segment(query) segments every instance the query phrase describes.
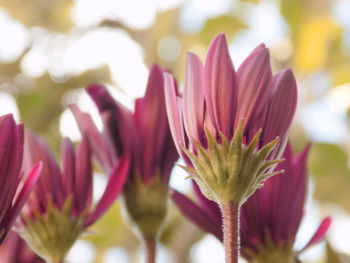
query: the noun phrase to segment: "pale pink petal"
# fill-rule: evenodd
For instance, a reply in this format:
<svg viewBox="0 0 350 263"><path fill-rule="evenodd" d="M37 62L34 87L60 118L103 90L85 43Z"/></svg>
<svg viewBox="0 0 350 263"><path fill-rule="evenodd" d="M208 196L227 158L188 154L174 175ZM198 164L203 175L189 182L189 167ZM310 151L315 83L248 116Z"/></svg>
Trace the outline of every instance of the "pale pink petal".
<svg viewBox="0 0 350 263"><path fill-rule="evenodd" d="M241 121L244 121L245 126L244 127L249 129L253 124L253 122L263 109L269 98L272 87L271 83L272 77L269 52L263 44L254 49L251 53L244 61L237 71L238 81L238 99L237 112L235 122L235 127L237 127Z"/></svg>
<svg viewBox="0 0 350 263"><path fill-rule="evenodd" d="M209 48L204 67L204 89L205 99L208 111L216 129L220 130L227 138L231 139L232 135L234 118L237 106L237 96L238 88L236 74L230 56L228 49L226 38L224 34L219 34L212 42Z"/></svg>
<svg viewBox="0 0 350 263"><path fill-rule="evenodd" d="M265 123L263 129L263 140L264 144L268 143L277 137L283 137L287 132L291 124L295 112L297 101L297 87L295 79L291 70L290 69L286 69L278 73L273 76L272 88L269 100L267 113Z"/></svg>
<svg viewBox="0 0 350 263"><path fill-rule="evenodd" d="M176 96L176 91L175 82L172 76L168 73L164 73L165 86L165 90L166 106L170 129L177 149L180 155L184 157L185 155L182 148L186 146L185 142L183 125L182 124L182 116L180 116L178 104L178 100Z"/></svg>
<svg viewBox="0 0 350 263"><path fill-rule="evenodd" d="M183 97L183 113L184 125L188 136L190 140L196 139L194 140L201 142L202 140L204 129L203 131L204 115L204 106L203 81L203 66L201 61L198 56L192 53L188 53L187 56L186 69L184 86Z"/></svg>

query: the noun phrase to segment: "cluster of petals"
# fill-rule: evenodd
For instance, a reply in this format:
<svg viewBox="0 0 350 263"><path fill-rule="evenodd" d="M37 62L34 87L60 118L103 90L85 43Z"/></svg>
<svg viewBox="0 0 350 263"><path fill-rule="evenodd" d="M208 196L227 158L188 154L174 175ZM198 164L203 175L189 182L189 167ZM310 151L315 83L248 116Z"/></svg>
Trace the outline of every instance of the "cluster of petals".
<svg viewBox="0 0 350 263"><path fill-rule="evenodd" d="M22 166L23 155L24 133L23 124L16 124L12 115L0 116L0 199L0 245L5 239L26 201L33 187L39 176L42 165L39 163L29 167L29 170L24 170L30 172L24 181L22 180L23 174L21 170Z"/></svg>
<svg viewBox="0 0 350 263"><path fill-rule="evenodd" d="M128 158L122 157L112 170L105 190L102 196L92 210L92 191L93 187L91 153L87 138L84 135L82 140L78 145L76 151L74 151L73 145L68 138L63 139L61 149L62 170L59 167L52 153L43 139L35 137L32 133L27 132L27 144L25 150L24 167L31 165L39 160L43 162L43 168L41 176L36 184L24 210L24 215L35 219L35 213L45 214L51 203L55 208L62 209L66 201L71 197L71 214L72 218L79 216L83 213L87 213L86 219L84 227L87 227L96 221L110 207L117 196L121 191L128 174L129 162Z"/></svg>
<svg viewBox="0 0 350 263"><path fill-rule="evenodd" d="M98 84L90 84L86 90L97 105L104 123L104 130L102 135L97 129L89 115L80 111L75 105L70 105L81 131L87 133L96 158L103 170L108 172L111 166L118 157L124 154L130 157L131 163L130 174L136 174L141 178L142 182L146 183L156 175L160 175L163 181L167 184L169 180L170 172L178 156L176 149L174 145L169 127L166 111L164 93L164 87L163 70L155 64L151 68L146 90L145 96L141 98L136 99L134 112L131 111L112 98L112 97L102 85Z"/></svg>
<svg viewBox="0 0 350 263"><path fill-rule="evenodd" d="M290 69L285 69L273 75L271 69L269 51L263 44L254 49L241 65L236 72L230 56L225 36L221 33L211 42L204 66L197 55L190 52L187 56L185 75L184 89L182 97L176 93L176 85L171 74L165 73L165 82L167 109L171 130L175 143L180 154L190 167L191 163L185 153L184 148L196 154L195 142L200 143L203 147L207 147L207 140L205 136L205 129L209 130L213 136L220 142L220 134L224 135L227 140L231 140L238 126L243 123L243 141L247 145L261 128L262 133L258 147L260 148L278 137L281 139L269 157L273 159L280 157L284 149L290 124L294 115L297 101L297 91L296 82Z"/></svg>
<svg viewBox="0 0 350 263"><path fill-rule="evenodd" d="M299 154L294 157L291 146L288 143L286 149L283 155L284 161L277 166L277 169L284 169L284 174L275 176L267 180L262 188L258 189L243 205L241 211L241 219L240 234L242 254L247 258L253 253L258 254L260 249L269 246L268 242L272 241L276 248L284 245L293 244L301 222L304 211L303 209L306 197L307 179L306 162L309 145ZM222 217L220 209L218 205L212 201L208 200L200 191L198 186L194 183L193 187L198 203L194 202L184 195L177 191L173 190L172 195L172 199L186 217L204 231L212 234L221 241L223 241L222 222ZM327 217L321 223L314 234L309 241L304 247L296 252L299 253L323 239L331 223L331 218Z"/></svg>

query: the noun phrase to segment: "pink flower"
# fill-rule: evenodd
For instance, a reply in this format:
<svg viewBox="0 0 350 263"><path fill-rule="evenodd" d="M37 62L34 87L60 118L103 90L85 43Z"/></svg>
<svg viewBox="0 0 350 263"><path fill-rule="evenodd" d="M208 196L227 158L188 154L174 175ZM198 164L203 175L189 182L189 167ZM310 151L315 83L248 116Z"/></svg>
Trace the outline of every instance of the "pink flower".
<svg viewBox="0 0 350 263"><path fill-rule="evenodd" d="M48 262L63 262L65 256L76 240L85 229L101 217L113 203L123 187L128 174L129 164L129 160L125 157L121 157L118 162L111 171L107 185L102 196L94 207L92 203L92 189L93 185L91 155L90 148L86 137L84 135L82 140L78 145L75 151L70 140L66 138L62 141L61 152L62 167L60 169L56 162L54 157L44 140L36 138L32 133L28 133L27 138L27 144L25 150L24 167L29 166L41 159L43 163L43 168L42 175L35 186L22 215L21 220L18 227L18 231L34 251Z"/></svg>
<svg viewBox="0 0 350 263"><path fill-rule="evenodd" d="M36 138L32 133L28 132L27 137L27 145L25 155L25 166L30 165L38 160L42 160L43 164L42 174L29 199L25 214L32 217L34 212L45 214L48 208L48 203L51 202L54 207L61 209L68 198L72 198L72 217L79 216L82 212L87 212L87 217L84 226L85 228L92 224L106 212L122 189L128 173L129 160L123 156L113 168L103 195L96 205L92 210L92 189L93 185L92 178L92 172L91 154L87 139L84 135L75 152L71 141L67 138L63 139L61 149L62 170L58 166L53 155L43 139Z"/></svg>
<svg viewBox="0 0 350 263"><path fill-rule="evenodd" d="M0 248L0 262L5 263L44 263L45 261L38 256L27 246L25 242L17 233L12 231L6 240Z"/></svg>
<svg viewBox="0 0 350 263"><path fill-rule="evenodd" d="M171 136L165 107L163 70L155 64L151 69L146 91L145 96L136 100L134 113L129 110L113 99L101 84L92 84L87 87L87 91L97 105L104 123L104 133L100 134L91 119L89 115L83 113L74 105L70 106L78 123L80 130L87 133L95 156L104 171L108 172L109 168L116 158L123 154L129 155L132 161L130 174L139 176L142 181L146 183L156 175L160 175L164 183L168 184L170 172L178 156Z"/></svg>
<svg viewBox="0 0 350 263"><path fill-rule="evenodd" d="M270 179L265 183L263 188L257 190L255 194L243 205L241 213L241 231L242 251L250 256L259 255L261 247L271 241L277 247L283 247L280 249L286 249L294 243L303 215L303 209L306 198L307 186L307 172L306 163L310 145L307 146L302 152L295 156L293 154L292 146L288 143L283 156L286 159L277 167L284 170L284 174ZM322 222L313 236L310 240L298 253L323 239L331 223L331 218L327 217Z"/></svg>
<svg viewBox="0 0 350 263"><path fill-rule="evenodd" d="M252 195L242 207L241 212L241 247L243 256L248 259L261 259L261 255L273 255L273 252L282 249L292 249L301 222L306 195L307 178L306 165L306 161L309 145L298 156L293 156L291 146L287 144L286 150L283 156L286 160L279 164L277 169L284 169L284 174L270 178L265 184ZM177 191L173 191L172 198L183 214L204 231L212 234L223 242L223 238L221 212L217 204L205 198L196 185L194 185L194 190L199 203L196 203ZM294 257L307 248L323 239L330 225L331 221L329 216L323 220L310 240L304 247L296 252L288 251ZM256 261L259 262L273 262L265 258L265 261Z"/></svg>
<svg viewBox="0 0 350 263"><path fill-rule="evenodd" d="M216 37L210 46L204 66L200 60L195 54L189 53L187 57L183 97L177 96L175 83L172 76L168 72L164 74L165 78L167 110L171 130L178 151L188 165L186 169L197 183L206 197L220 204L227 204L231 202L240 205L269 177L278 173L273 171L283 152L289 128L295 111L297 99L297 89L295 79L290 69L286 69L272 76L268 49L261 45L254 49L236 73L229 54L225 36L221 34Z"/></svg>
<svg viewBox="0 0 350 263"><path fill-rule="evenodd" d="M155 244L167 210L169 182L170 173L178 157L177 151L173 142L168 122L165 103L163 70L155 64L151 69L147 85L145 96L136 100L134 112L128 110L110 96L103 86L96 84L92 84L87 87L87 91L97 105L104 123L103 134L99 133L90 116L79 111L77 107L73 105L71 107L81 131L87 133L96 159L104 171L108 172L111 166L118 157L123 154L127 155L131 160L129 177L123 191L124 203L129 216L129 223L135 225L134 229L138 231L145 244L149 262L153 262L155 255Z"/></svg>
<svg viewBox="0 0 350 263"><path fill-rule="evenodd" d="M0 172L0 246L5 239L16 219L27 199L32 189L38 178L42 166L40 163L33 166L28 167L31 171L26 180L21 182L23 174L21 172L23 153L23 141L24 137L23 124L17 125L11 115L0 116L0 163L1 167Z"/></svg>
<svg viewBox="0 0 350 263"><path fill-rule="evenodd" d="M211 43L204 66L198 56L188 52L185 75L184 91L182 97L176 95L175 83L171 74L165 73L166 98L169 121L173 137L179 152L188 165L192 165L183 149L187 149L196 154L195 140L206 149L207 141L205 134L205 128L209 129L213 136L219 141L219 133L222 133L229 142L242 121L243 123L243 135L245 144L249 143L261 128L262 132L258 147L265 145L277 137L281 140L270 156L271 159L282 154L290 125L295 111L297 99L297 86L291 69L285 69L272 76L268 49L262 44L252 51L236 72L232 63L228 50L225 36L221 33Z"/></svg>

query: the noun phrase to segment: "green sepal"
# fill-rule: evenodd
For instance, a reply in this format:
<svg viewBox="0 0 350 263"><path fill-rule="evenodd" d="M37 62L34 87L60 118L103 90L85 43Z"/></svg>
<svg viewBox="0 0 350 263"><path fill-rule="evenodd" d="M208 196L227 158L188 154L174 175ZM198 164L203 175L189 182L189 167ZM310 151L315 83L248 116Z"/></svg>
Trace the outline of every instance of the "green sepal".
<svg viewBox="0 0 350 263"><path fill-rule="evenodd" d="M297 254L293 250L293 242L290 240L286 242L281 242L278 244L275 243L272 238L270 233L267 232L265 235L265 240L256 244L257 248L253 250L251 249L245 249L242 252L251 260L248 262L259 263L297 263Z"/></svg>
<svg viewBox="0 0 350 263"><path fill-rule="evenodd" d="M220 138L219 143L214 137L207 128L205 133L208 144L206 149L198 142L194 140L196 155L184 148L183 150L191 161L193 167L184 168L195 180L199 186L202 192L207 198L216 202L222 205L232 202L237 203L241 205L254 193L256 189L262 186L262 182L269 177L284 171L273 172L273 168L283 160L268 160L267 158L278 142L278 138L263 146L261 149L257 150L261 135L262 129L258 130L248 146L243 144L243 129L241 123L237 128L232 140L229 142L225 136L221 133L219 134Z"/></svg>
<svg viewBox="0 0 350 263"><path fill-rule="evenodd" d="M65 201L61 210L53 205L51 199L48 200L47 209L45 213L40 213L34 210L32 218L23 214L22 218L24 222L18 231L22 238L26 240L27 243L37 254L48 262L54 263L57 262L63 262L64 259L69 250L78 238L84 229L84 225L86 220L86 213L84 212L77 216L76 217L72 216L72 198L68 197Z"/></svg>
<svg viewBox="0 0 350 263"><path fill-rule="evenodd" d="M123 193L124 206L126 211L128 222L131 222L131 226L133 227L137 234L142 236L139 238L147 239L152 238L157 238L159 232L167 213L168 195L168 184L163 181L160 175L155 176L146 182L143 182L139 176L135 175L127 181L127 182L124 188Z"/></svg>

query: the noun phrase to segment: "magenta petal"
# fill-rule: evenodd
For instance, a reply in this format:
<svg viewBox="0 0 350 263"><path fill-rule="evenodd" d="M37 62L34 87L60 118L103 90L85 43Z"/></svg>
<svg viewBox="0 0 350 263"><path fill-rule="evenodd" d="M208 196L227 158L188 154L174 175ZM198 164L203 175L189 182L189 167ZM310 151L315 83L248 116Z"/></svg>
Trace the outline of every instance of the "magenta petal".
<svg viewBox="0 0 350 263"><path fill-rule="evenodd" d="M62 206L64 202L65 190L63 186L62 175L60 170L58 166L52 153L43 139L39 139L34 136L31 132L27 132L26 136L27 144L25 150L25 162L24 168L25 170L30 169L30 165L37 162L42 161L43 165L41 175L33 191L37 196L40 201L44 203L40 205L43 210L46 206L46 201L49 196L59 208Z"/></svg>
<svg viewBox="0 0 350 263"><path fill-rule="evenodd" d="M87 137L84 135L82 140L79 144L77 148L75 158L76 156L75 169L75 180L73 200L74 200L74 207L79 215L85 208L90 206L92 199L92 170L91 155Z"/></svg>
<svg viewBox="0 0 350 263"><path fill-rule="evenodd" d="M322 221L317 230L310 240L302 250L300 250L300 252L304 251L304 250L313 245L323 240L331 224L332 220L333 219L329 216Z"/></svg>
<svg viewBox="0 0 350 263"><path fill-rule="evenodd" d="M245 60L239 68L237 72L238 80L238 99L237 112L235 122L235 128L243 120L245 123L245 127L250 127L252 123L261 112L263 109L269 98L272 86L271 87L272 74L271 70L269 52L263 44L254 49L251 53Z"/></svg>
<svg viewBox="0 0 350 263"><path fill-rule="evenodd" d="M96 205L95 209L89 216L85 225L87 227L94 223L97 219L101 217L103 213L105 213L112 204L118 195L122 190L128 175L130 162L127 157L123 156L119 160L115 167L113 169L106 187L104 194Z"/></svg>
<svg viewBox="0 0 350 263"><path fill-rule="evenodd" d="M201 61L198 56L192 53L188 53L187 56L186 69L184 86L183 97L183 113L184 125L187 133L190 140L194 139L200 142L202 137L203 132L204 112L204 96L202 88L203 84L203 66Z"/></svg>
<svg viewBox="0 0 350 263"><path fill-rule="evenodd" d="M19 213L22 208L27 200L34 186L38 179L43 166L41 162L40 162L36 164L35 164L29 174L22 188L19 193L11 210L7 223L7 227L8 229L11 227Z"/></svg>
<svg viewBox="0 0 350 263"><path fill-rule="evenodd" d="M269 99L268 110L264 127L264 135L263 139L265 144L276 138L277 136L282 137L286 134L292 121L295 112L297 101L297 87L295 79L291 70L290 69L286 69L274 75L272 83L272 87L271 95Z"/></svg>
<svg viewBox="0 0 350 263"><path fill-rule="evenodd" d="M165 139L169 130L168 121L166 111L164 92L164 83L163 72L157 65L153 65L150 74L145 95L143 98L138 100L135 109L135 116L137 123L138 134L140 134L141 142L142 175L141 175L145 183L154 175L155 171L152 170L156 167L161 167L164 144ZM170 150L170 145L165 146ZM174 145L173 148L175 150Z"/></svg>
<svg viewBox="0 0 350 263"><path fill-rule="evenodd" d="M209 215L190 199L176 190L172 190L171 197L183 214L185 216L196 225L204 231L212 234L221 241L223 241L223 237L222 228L221 224L217 224L214 220L212 220L210 215Z"/></svg>
<svg viewBox="0 0 350 263"><path fill-rule="evenodd" d="M116 158L116 154L113 147L112 143L105 142L105 137L101 134L95 125L90 115L86 113L81 112L76 105L72 104L70 108L76 120L80 130L82 134L87 134L88 136L89 142L92 148L93 153L95 156L101 168L104 172L110 172L112 168Z"/></svg>
<svg viewBox="0 0 350 263"><path fill-rule="evenodd" d="M101 114L109 112L108 118L104 119L104 123L105 127L109 130L109 133L112 137L118 156L125 154L134 154L137 148L139 143L137 137L135 126L134 119L132 112L114 100L112 96L106 91L102 85L96 84L90 84L86 89L87 91L98 107Z"/></svg>
<svg viewBox="0 0 350 263"><path fill-rule="evenodd" d="M205 197L202 193L199 187L195 181L193 180L192 185L193 183L193 189L196 196L199 202L200 206L207 214L211 216L211 218L215 221L217 225L221 225L222 223L222 214L219 205L213 201L210 200Z"/></svg>
<svg viewBox="0 0 350 263"><path fill-rule="evenodd" d="M68 138L64 138L61 145L61 155L62 167L63 183L67 193L74 197L75 179L75 172L74 168L75 166L75 162L74 149L72 143Z"/></svg>
<svg viewBox="0 0 350 263"><path fill-rule="evenodd" d="M183 157L186 155L183 152L182 148L186 146L185 142L183 125L182 124L182 120L179 111L178 103L176 95L176 91L175 82L172 76L168 73L164 73L165 87L165 92L166 104L167 114L172 135L177 149L180 155Z"/></svg>
<svg viewBox="0 0 350 263"><path fill-rule="evenodd" d="M237 102L236 98L237 98L238 87L237 83L236 74L229 53L226 39L224 34L219 34L212 42L209 48L205 63L204 72L204 90L207 109L214 124L217 129L223 132L224 135L228 138L232 138L232 133L234 118L236 112Z"/></svg>

